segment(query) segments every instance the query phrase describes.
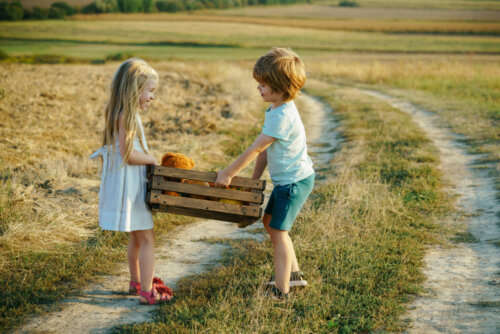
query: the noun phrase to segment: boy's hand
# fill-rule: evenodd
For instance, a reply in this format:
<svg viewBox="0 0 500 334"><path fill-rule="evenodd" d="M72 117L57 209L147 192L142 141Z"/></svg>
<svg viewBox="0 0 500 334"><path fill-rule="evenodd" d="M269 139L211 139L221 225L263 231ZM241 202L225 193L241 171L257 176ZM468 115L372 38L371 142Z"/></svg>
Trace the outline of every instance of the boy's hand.
<svg viewBox="0 0 500 334"><path fill-rule="evenodd" d="M231 182L231 181L233 177L231 176L226 172L222 170L218 170L217 173L217 178L215 182L215 186L218 187L223 188L227 188Z"/></svg>

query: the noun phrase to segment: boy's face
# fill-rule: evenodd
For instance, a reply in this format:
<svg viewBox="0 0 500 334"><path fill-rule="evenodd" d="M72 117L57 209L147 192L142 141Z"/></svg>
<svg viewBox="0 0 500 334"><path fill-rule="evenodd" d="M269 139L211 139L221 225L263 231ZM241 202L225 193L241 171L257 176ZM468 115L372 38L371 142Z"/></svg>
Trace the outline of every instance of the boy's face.
<svg viewBox="0 0 500 334"><path fill-rule="evenodd" d="M263 100L266 102L276 103L283 102L283 95L285 94L278 92L274 92L271 88L271 87L264 83L259 83L257 88L259 91Z"/></svg>
<svg viewBox="0 0 500 334"><path fill-rule="evenodd" d="M155 99L154 93L156 89L158 83L157 80L148 80L139 98L139 106L142 111L146 111L149 106L151 101Z"/></svg>

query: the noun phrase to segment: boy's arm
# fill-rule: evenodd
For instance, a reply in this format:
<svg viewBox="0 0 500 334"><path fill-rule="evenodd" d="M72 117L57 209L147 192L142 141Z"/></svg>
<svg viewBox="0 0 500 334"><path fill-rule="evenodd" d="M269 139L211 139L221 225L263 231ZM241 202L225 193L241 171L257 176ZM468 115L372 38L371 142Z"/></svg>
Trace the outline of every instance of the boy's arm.
<svg viewBox="0 0 500 334"><path fill-rule="evenodd" d="M252 161L263 152L277 139L266 135L261 133L257 138L253 144L230 165L226 169L218 171L217 178L215 184L218 187L227 187L231 182L232 178L244 168Z"/></svg>
<svg viewBox="0 0 500 334"><path fill-rule="evenodd" d="M259 154L257 158L252 177L254 179L260 179L266 166L267 166L267 150L265 150Z"/></svg>
<svg viewBox="0 0 500 334"><path fill-rule="evenodd" d="M153 165L158 164L156 160L153 156L138 151L133 148L128 158L127 163L131 165ZM119 139L120 153L123 159L126 153L124 149L120 149L126 147L126 132L121 117L119 120L119 128L118 135Z"/></svg>

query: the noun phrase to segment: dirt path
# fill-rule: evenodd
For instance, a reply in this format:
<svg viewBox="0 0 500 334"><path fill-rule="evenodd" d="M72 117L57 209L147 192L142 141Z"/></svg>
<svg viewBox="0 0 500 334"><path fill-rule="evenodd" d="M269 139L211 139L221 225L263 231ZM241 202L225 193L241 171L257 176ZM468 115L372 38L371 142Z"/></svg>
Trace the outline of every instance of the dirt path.
<svg viewBox="0 0 500 334"><path fill-rule="evenodd" d="M145 322L151 319L151 311L155 306L140 306L137 297L124 294L124 289L128 288L129 273L128 267L124 262L118 275L100 277L97 282L84 288L79 296L63 300L60 304L59 310L33 319L15 333L108 333L113 326L135 322ZM264 239L265 235L251 230L263 227L258 222L244 229L239 229L236 224L210 220L202 220L190 225L180 227L171 232L166 240L158 240L155 275L161 277L167 285L174 288L182 277L203 272L218 262L228 245L203 241L210 238L225 239L236 239L247 238ZM335 152L340 141L340 136L333 129L338 125L328 107L312 97L305 95L301 99L301 105L305 110L303 114L308 135L308 144L315 167L320 175Z"/></svg>
<svg viewBox="0 0 500 334"><path fill-rule="evenodd" d="M497 214L500 210L500 205L496 197L493 177L488 174L488 168L477 168L477 160L481 156L468 154L465 146L458 141L460 137L445 129L439 127L438 117L409 103L375 91L362 90L364 93L387 102L392 106L411 115L416 125L420 127L439 150L443 175L451 185L450 192L459 195L458 204L460 210L468 214L465 222L468 232L472 233L478 241L473 243L461 243L452 248L434 247L426 252L424 273L428 277L425 285L426 293L420 296L413 302L407 315L412 321L411 333L500 333L500 265L500 248L493 244L500 242L500 227Z"/></svg>

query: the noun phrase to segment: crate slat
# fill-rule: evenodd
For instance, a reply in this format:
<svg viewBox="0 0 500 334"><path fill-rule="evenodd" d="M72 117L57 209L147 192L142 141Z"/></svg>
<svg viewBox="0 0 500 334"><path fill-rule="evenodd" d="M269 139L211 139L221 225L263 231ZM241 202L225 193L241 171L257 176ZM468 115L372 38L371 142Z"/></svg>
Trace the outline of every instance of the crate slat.
<svg viewBox="0 0 500 334"><path fill-rule="evenodd" d="M264 200L263 191L266 185L265 180L254 180L249 178L237 177L233 178L231 185L237 187L247 188L244 190L226 189L186 183L165 180L165 177L210 182L214 182L217 176L217 172L205 172L165 167L157 166L148 166L148 183L147 202L153 211L160 211L168 213L240 223L253 223L261 217L263 209L260 207ZM241 201L249 204L243 205L219 202L220 198ZM168 191L189 195L185 197L163 194L163 191ZM205 196L210 199L192 198L197 196Z"/></svg>
<svg viewBox="0 0 500 334"><path fill-rule="evenodd" d="M241 191L219 188L203 186L203 185L192 184L167 181L163 179L164 177L155 175L150 179L149 184L150 189L171 191L213 197L222 198L253 203L262 204L264 200L264 194L257 192L256 193L252 192Z"/></svg>
<svg viewBox="0 0 500 334"><path fill-rule="evenodd" d="M150 167L150 174L171 177L188 179L207 182L215 182L218 173L212 171L210 172L204 172L192 170L181 169L169 167L155 165ZM239 177L236 176L232 179L231 186L242 187L260 190L264 190L266 181L264 180L255 180L247 178Z"/></svg>
<svg viewBox="0 0 500 334"><path fill-rule="evenodd" d="M251 217L260 218L263 209L259 207L239 205L227 203L222 203L214 201L197 199L185 197L167 195L151 192L148 194L149 204L159 204L188 209L192 209L205 210L217 212Z"/></svg>
<svg viewBox="0 0 500 334"><path fill-rule="evenodd" d="M196 209L189 209L169 206L154 204L152 206L153 211L159 211L172 214L177 214L190 216L209 219L219 220L240 223L246 222L250 223L254 222L259 218L255 217L251 218L250 217L231 214L225 213L208 211L204 210Z"/></svg>

